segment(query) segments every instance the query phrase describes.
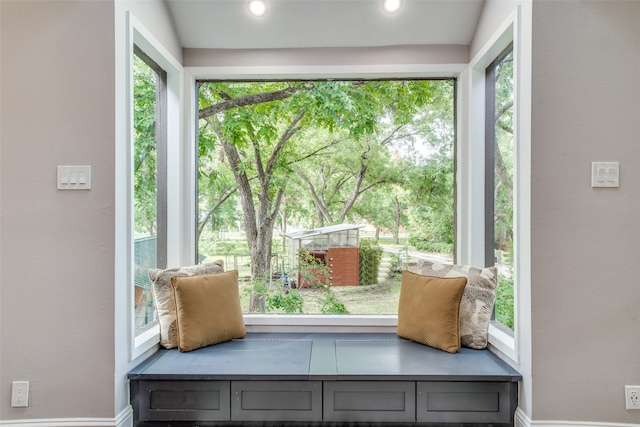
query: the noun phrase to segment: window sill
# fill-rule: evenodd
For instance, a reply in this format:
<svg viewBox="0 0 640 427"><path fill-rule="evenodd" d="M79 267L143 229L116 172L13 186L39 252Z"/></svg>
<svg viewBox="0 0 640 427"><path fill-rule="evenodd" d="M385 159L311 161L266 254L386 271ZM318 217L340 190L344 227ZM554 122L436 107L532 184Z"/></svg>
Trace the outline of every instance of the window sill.
<svg viewBox="0 0 640 427"><path fill-rule="evenodd" d="M397 329L397 315L306 315L284 314L244 314L244 321L248 332L298 332L307 333L317 332L334 333L357 332L365 333L380 332L395 333Z"/></svg>
<svg viewBox="0 0 640 427"><path fill-rule="evenodd" d="M316 333L397 333L397 315L320 315L272 314L244 314L244 320L247 332ZM492 351L509 359L513 362L518 363L517 353L515 347L515 339L512 334L492 322L489 326L489 344ZM155 325L135 337L131 360L135 359L159 343L159 325Z"/></svg>
<svg viewBox="0 0 640 427"><path fill-rule="evenodd" d="M512 362L519 363L518 356L516 349L515 338L512 331L508 330L495 322L491 322L489 326L489 344L493 352L503 356L507 358Z"/></svg>
<svg viewBox="0 0 640 427"><path fill-rule="evenodd" d="M324 315L268 314L244 314L244 320L247 332L318 333L397 333L397 315ZM492 322L489 326L489 345L491 350L503 358L507 358L518 364L518 360L513 333L512 334Z"/></svg>
<svg viewBox="0 0 640 427"><path fill-rule="evenodd" d="M135 336L133 346L131 357L131 360L134 360L152 348L158 345L160 337L160 329L159 324L156 324L151 327L147 329Z"/></svg>

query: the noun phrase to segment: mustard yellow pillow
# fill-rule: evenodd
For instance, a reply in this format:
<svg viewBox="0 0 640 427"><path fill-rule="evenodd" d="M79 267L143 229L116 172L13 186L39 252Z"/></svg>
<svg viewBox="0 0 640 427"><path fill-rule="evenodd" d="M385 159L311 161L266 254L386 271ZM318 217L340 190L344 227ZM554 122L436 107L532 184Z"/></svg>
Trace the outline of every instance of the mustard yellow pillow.
<svg viewBox="0 0 640 427"><path fill-rule="evenodd" d="M460 347L460 330L459 319L460 303L467 281L467 277L451 278L443 278L419 275L405 270L402 274L402 278L398 312L398 325L397 334L401 337L455 354Z"/></svg>
<svg viewBox="0 0 640 427"><path fill-rule="evenodd" d="M160 331L160 345L168 349L175 348L178 346L175 300L174 292L171 280L172 276L193 276L218 273L224 272L223 263L221 259L212 263L208 263L162 270L163 269L150 269L148 273L150 281L152 282L152 287Z"/></svg>
<svg viewBox="0 0 640 427"><path fill-rule="evenodd" d="M467 284L462 297L460 311L460 326L461 346L477 349L483 349L487 347L488 341L488 330L496 298L497 286L497 268L493 266L480 269L465 265L448 265L423 260L409 270L420 275L439 277L467 277Z"/></svg>
<svg viewBox="0 0 640 427"><path fill-rule="evenodd" d="M240 302L237 269L222 273L188 277L173 276L171 280L175 296L177 324L178 347L181 352L185 352L237 338L243 338L246 333Z"/></svg>

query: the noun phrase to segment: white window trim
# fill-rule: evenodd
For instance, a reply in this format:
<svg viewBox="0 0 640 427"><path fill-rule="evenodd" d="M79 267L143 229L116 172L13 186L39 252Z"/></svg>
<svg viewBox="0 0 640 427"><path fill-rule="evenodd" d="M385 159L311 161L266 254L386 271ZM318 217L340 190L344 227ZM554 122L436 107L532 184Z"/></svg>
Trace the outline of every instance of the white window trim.
<svg viewBox="0 0 640 427"><path fill-rule="evenodd" d="M196 83L197 79L246 79L383 78L407 78L454 77L458 79L458 133L459 155L457 159L458 205L457 242L458 262L481 267L484 262L484 76L485 68L510 42L514 42L514 57L518 62L520 53L519 26L520 7L503 24L470 64L330 66L274 66L186 67L184 74L185 95L183 104L188 123L194 123L197 116ZM397 315L269 315L247 314L244 318L248 331L293 332L395 332L397 327ZM530 124L524 127L522 117L516 114L515 130L519 139L519 149L516 155L520 179L517 184L515 223L520 238L516 240L519 270L517 274L518 286L517 293L530 281L529 254L529 235L530 137L524 138L530 130ZM195 126L185 126L184 141L185 152L184 175L193 181L185 182L183 218L188 218L190 230L195 230L195 208L196 204L195 183ZM513 337L493 325L489 326L490 348L506 357L517 364L519 359L518 344L518 332L522 324L519 307L527 303L516 294L516 330ZM516 109L526 106L530 99L521 97L522 87L520 83L527 78L516 67ZM192 241L182 243L188 259L195 259L195 245ZM478 192L472 183L479 183ZM462 123L470 125L465 130ZM474 206L470 210L463 206ZM476 139L482 138L481 145Z"/></svg>
<svg viewBox="0 0 640 427"><path fill-rule="evenodd" d="M492 322L489 328L489 344L491 349L516 365L521 364L521 340L530 334L529 319L525 314L530 312L529 301L526 297L530 288L530 139L530 58L527 59L521 21L521 6L518 6L471 61L464 80L461 84L469 102L458 122L468 122L469 128L462 139L465 146L460 155L469 157L460 159L458 164L467 186L462 188L459 204L463 210L468 206L469 211L460 212L459 235L470 244L461 246L468 252L461 251L459 262L480 267L484 265L484 202L478 203L484 192L485 78L486 69L509 44L513 42L514 72L514 173L515 177L514 194L514 245L515 249L514 312L515 327L512 335ZM466 165L467 170L459 166Z"/></svg>
<svg viewBox="0 0 640 427"><path fill-rule="evenodd" d="M203 79L226 80L224 79L245 80L327 79L374 79L431 78L457 78L468 64L438 64L436 65L376 65L346 66L274 66L264 67L248 66L226 67L185 67L185 85L188 89L185 94L185 107L189 117L197 117L195 93L197 80ZM397 315L308 315L244 314L244 320L249 332L319 332L336 333L359 332L365 333L382 332L395 333L397 329ZM196 195L194 191L184 192L192 198L184 205L185 217L195 218ZM195 153L195 141L197 137L194 126L186 126L184 139L188 142L191 153ZM186 174L190 177L196 177L194 158ZM194 260L195 252L191 251L188 255ZM191 226L195 231L195 220ZM195 182L191 188L195 189Z"/></svg>
<svg viewBox="0 0 640 427"><path fill-rule="evenodd" d="M133 151L133 66L134 44L167 72L167 167L168 171L167 184L167 240L173 243L167 247L167 265L179 265L185 261L182 256L182 246L172 242L183 242L184 228L180 226L182 217L181 200L182 179L180 178L182 167L182 124L184 120L181 104L183 89L183 67L141 23L131 14L127 12L127 49L126 53L128 76L126 83L127 121L126 140L127 165L123 180L126 184L126 209L128 213L126 223L127 248L126 252L127 290L127 303L129 322L129 360L133 360L158 345L160 331L157 323L137 334L135 330L135 314L133 308L134 289L131 283L134 269L133 228L133 196L132 191L133 173L130 165Z"/></svg>
<svg viewBox="0 0 640 427"><path fill-rule="evenodd" d="M271 315L257 314L245 314L244 319L248 332L300 332L309 333L313 332L332 333L395 333L397 329L397 315L292 315L275 314Z"/></svg>

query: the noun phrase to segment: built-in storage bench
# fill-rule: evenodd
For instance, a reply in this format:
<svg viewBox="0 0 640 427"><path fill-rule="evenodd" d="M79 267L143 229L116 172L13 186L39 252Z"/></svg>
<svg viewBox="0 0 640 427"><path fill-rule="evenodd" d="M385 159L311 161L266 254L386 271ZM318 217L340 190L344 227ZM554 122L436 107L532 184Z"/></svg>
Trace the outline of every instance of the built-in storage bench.
<svg viewBox="0 0 640 427"><path fill-rule="evenodd" d="M463 348L455 355L402 339L393 334L306 334L250 333L244 338L184 353L173 350L162 350L129 373L131 398L136 426L308 425L365 425L395 423L399 425L457 425L512 426L517 402L517 388L522 376L489 351Z"/></svg>

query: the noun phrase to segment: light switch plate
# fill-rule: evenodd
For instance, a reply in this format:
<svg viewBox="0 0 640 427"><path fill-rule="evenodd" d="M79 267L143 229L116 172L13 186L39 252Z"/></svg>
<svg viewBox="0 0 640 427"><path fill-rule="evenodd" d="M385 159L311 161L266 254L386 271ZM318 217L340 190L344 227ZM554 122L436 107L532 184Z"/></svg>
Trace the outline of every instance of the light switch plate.
<svg viewBox="0 0 640 427"><path fill-rule="evenodd" d="M62 190L90 190L92 182L91 179L91 166L85 165L78 166L57 166L57 189Z"/></svg>
<svg viewBox="0 0 640 427"><path fill-rule="evenodd" d="M619 187L619 162L592 162L592 182L591 184L592 188L599 187Z"/></svg>

